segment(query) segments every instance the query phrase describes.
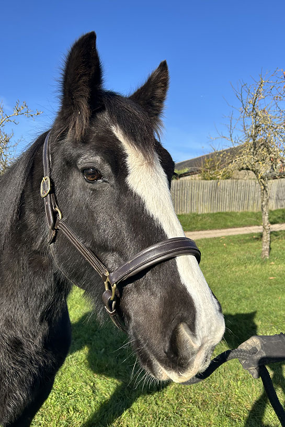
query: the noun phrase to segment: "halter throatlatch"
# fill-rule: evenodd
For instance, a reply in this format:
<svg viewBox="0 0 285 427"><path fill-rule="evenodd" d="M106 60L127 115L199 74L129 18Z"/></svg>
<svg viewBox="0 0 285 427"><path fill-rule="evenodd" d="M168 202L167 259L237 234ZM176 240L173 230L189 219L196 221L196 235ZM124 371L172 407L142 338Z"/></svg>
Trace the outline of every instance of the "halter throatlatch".
<svg viewBox="0 0 285 427"><path fill-rule="evenodd" d="M44 201L45 210L49 231L49 244L55 241L57 231L60 229L65 236L75 247L101 277L104 283L105 288L102 297L106 310L117 327L123 330L127 330L117 304L120 297L120 293L117 286L120 282L122 287L125 280L137 275L138 273L164 261L183 255L193 255L200 263L201 254L194 241L185 237L178 237L169 239L155 244L143 250L137 254L130 260L112 272L109 272L109 270L93 252L81 243L71 228L67 225L57 204L55 194L55 190L51 178L49 144L50 131L46 136L43 148L43 168L44 176L41 183L40 194Z"/></svg>

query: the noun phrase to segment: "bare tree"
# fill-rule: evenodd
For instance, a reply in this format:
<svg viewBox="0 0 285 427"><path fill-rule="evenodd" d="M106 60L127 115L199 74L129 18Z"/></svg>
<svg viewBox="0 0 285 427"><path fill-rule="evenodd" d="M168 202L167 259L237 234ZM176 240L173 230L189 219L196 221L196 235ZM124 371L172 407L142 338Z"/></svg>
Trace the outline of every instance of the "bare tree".
<svg viewBox="0 0 285 427"><path fill-rule="evenodd" d="M269 198L269 179L278 177L284 174L285 156L284 158L285 128L285 72L278 70L271 75L260 75L259 79L250 84L242 82L238 88L234 90L236 97L239 102L239 107L234 109L229 119L228 132L218 136L231 142L232 146L239 146L240 148L235 154L234 158L230 159L225 167L230 170L244 170L253 172L260 187L261 195L261 205L263 229L262 248L262 258L269 258L270 248Z"/></svg>
<svg viewBox="0 0 285 427"><path fill-rule="evenodd" d="M3 102L0 102L0 174L4 173L5 170L13 159L13 150L15 149L16 143L12 144L12 140L14 133L12 130L10 133L5 132L5 126L9 123L18 124L16 117L21 116L30 117L34 117L39 115L43 112L38 111L34 112L28 108L26 102L21 102L17 101L14 107L12 112L9 114L5 113L4 108Z"/></svg>

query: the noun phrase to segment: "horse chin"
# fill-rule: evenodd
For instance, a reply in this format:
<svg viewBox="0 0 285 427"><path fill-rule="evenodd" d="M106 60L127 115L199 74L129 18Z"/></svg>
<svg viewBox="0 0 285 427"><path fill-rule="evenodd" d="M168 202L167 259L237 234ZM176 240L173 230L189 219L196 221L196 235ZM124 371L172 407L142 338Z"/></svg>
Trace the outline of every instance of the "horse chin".
<svg viewBox="0 0 285 427"><path fill-rule="evenodd" d="M145 371L158 381L172 381L176 383L183 383L188 381L196 375L205 371L208 367L211 361L211 357L214 347L206 347L202 346L199 350L196 355L189 358L189 363L188 367L180 370L176 370L165 367L155 359L152 355L148 355L147 362L145 356L143 361L141 357L139 357L141 364Z"/></svg>

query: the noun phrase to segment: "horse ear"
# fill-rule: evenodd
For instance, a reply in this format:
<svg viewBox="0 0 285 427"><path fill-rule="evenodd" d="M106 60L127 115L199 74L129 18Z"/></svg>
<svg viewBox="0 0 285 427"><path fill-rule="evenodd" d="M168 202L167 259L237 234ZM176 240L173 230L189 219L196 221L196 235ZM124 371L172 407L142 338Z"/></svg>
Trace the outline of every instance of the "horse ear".
<svg viewBox="0 0 285 427"><path fill-rule="evenodd" d="M95 32L91 32L81 37L72 47L67 57L65 68L63 75L62 102L61 108L57 122L59 126L61 125L60 133L67 131L73 131L75 139L80 139L82 136L91 116L93 112L101 108L102 70L96 46L96 36Z"/></svg>
<svg viewBox="0 0 285 427"><path fill-rule="evenodd" d="M162 112L168 88L169 82L169 78L167 62L163 60L159 66L149 77L145 84L137 90L134 94L130 96L130 99L139 104L148 114L153 123L154 127L155 126L159 125L159 118Z"/></svg>

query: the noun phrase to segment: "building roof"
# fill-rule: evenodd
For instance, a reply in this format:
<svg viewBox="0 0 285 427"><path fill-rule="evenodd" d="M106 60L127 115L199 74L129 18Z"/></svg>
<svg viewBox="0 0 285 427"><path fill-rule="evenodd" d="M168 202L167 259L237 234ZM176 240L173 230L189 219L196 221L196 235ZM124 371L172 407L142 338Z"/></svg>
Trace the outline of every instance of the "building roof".
<svg viewBox="0 0 285 427"><path fill-rule="evenodd" d="M175 163L175 169L178 170L188 169L189 172L194 172L199 173L199 172L203 166L205 160L209 159L215 156L216 155L221 155L221 159L225 153L227 155L224 157L225 161L229 162L229 157L231 158L235 157L237 153L241 148L242 147L238 146L236 147L230 147L230 148L218 151L214 151L211 153L191 159L180 162Z"/></svg>

